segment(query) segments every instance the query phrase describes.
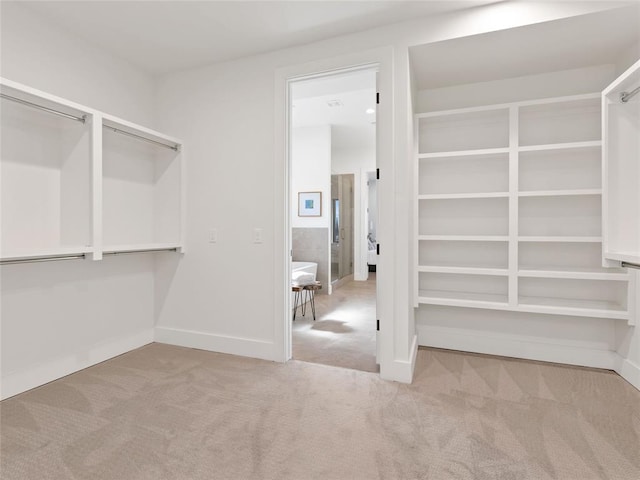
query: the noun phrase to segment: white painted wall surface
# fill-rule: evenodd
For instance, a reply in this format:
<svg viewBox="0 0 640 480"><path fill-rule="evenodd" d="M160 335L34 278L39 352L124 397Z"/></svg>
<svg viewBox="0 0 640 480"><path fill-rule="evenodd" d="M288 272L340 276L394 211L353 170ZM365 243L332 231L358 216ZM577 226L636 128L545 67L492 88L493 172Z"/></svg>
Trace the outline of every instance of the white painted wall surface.
<svg viewBox="0 0 640 480"><path fill-rule="evenodd" d="M410 381L415 335L410 296L413 271L408 247L412 241L411 139L408 53L409 46L565 17L610 8L606 3L574 2L497 5L429 19L420 19L289 49L162 77L154 107L154 83L148 75L41 19L16 2L2 2L2 76L184 138L188 153L187 181L188 209L187 214L188 254L178 262L175 256L156 257L154 268L152 257L129 257L101 262L33 265L14 274L15 266L3 271L2 338L2 384L6 395L47 381L150 341L155 316L159 321L155 339L236 354L282 360L281 318L276 303L284 299L273 279L286 273L274 241L284 235L284 193L280 158L273 157L281 140L274 137L277 90L273 82L279 69L391 45L393 94L381 101L393 106L394 153L383 160L381 196L388 224L379 226L386 266L384 329L382 377ZM208 243L208 232L211 227L218 228L219 242ZM253 228L263 228L263 243L253 243ZM251 279L251 296L247 295L247 278ZM28 322L21 316L28 311Z"/></svg>
<svg viewBox="0 0 640 480"><path fill-rule="evenodd" d="M435 18L415 20L279 51L168 75L161 78L158 93L160 128L184 139L189 148L188 179L188 254L178 267L159 313L158 338L162 340L269 359L283 359L282 312L285 293L274 279L285 278L286 252L279 249L285 230L284 170L280 153L285 130L279 123L284 116L276 99L284 99L285 85L273 81L293 71L312 73L317 66L330 64L333 57L362 56L373 49L392 46L392 98L381 98L393 107L393 155L382 159L380 197L387 224L378 225L382 264L386 264L384 283L385 305L381 311L383 327L381 376L409 382L416 344L412 296L413 286L413 176L412 115L408 55L409 46L572 16L610 8L610 4L586 2L499 4ZM245 295L238 286L243 284L248 271L258 288L252 290L252 302L247 303ZM264 243L252 245L251 229L259 226L264 227ZM216 244L207 244L207 230L212 227L220 228L221 240Z"/></svg>
<svg viewBox="0 0 640 480"><path fill-rule="evenodd" d="M1 396L6 397L42 384L152 341L154 320L154 258L149 255L131 255L97 262L86 260L3 266L0 271L2 296L0 309L1 363ZM1 24L1 72L2 76L152 127L154 83L148 75L61 30L56 29L15 2L3 2Z"/></svg>
<svg viewBox="0 0 640 480"><path fill-rule="evenodd" d="M291 169L291 228L329 228L331 215L331 184L330 180L332 156L331 141L331 128L328 124L323 126L293 128L291 143L292 148ZM299 192L317 192L322 192L322 208L320 217L300 217L298 208Z"/></svg>

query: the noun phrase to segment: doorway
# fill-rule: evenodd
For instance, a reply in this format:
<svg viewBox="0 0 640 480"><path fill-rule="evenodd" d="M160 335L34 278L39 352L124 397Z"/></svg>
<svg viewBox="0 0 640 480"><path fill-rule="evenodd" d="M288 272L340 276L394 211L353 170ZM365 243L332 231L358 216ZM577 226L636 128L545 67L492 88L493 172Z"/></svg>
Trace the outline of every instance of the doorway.
<svg viewBox="0 0 640 480"><path fill-rule="evenodd" d="M290 170L289 181L291 258L292 287L299 293L292 293L292 358L299 360L377 372L376 297L375 273L369 271L370 241L369 219L377 214L369 206L369 175L376 167L376 68L366 68L331 73L291 82L289 96L289 120ZM320 205L310 213L300 206L313 194ZM313 273L316 286L310 293L304 283L310 281L300 268Z"/></svg>
<svg viewBox="0 0 640 480"><path fill-rule="evenodd" d="M331 278L332 290L338 287L340 282L344 283L353 278L354 246L354 174L333 174L331 178L331 264Z"/></svg>

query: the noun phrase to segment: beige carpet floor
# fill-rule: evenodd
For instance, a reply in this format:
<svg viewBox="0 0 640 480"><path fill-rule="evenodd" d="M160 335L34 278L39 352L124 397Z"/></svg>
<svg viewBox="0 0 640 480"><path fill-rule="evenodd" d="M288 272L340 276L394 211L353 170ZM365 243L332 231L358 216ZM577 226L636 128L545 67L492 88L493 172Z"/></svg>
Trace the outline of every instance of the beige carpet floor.
<svg viewBox="0 0 640 480"><path fill-rule="evenodd" d="M316 320L314 321L309 307L304 317L297 315L292 327L293 359L372 372L380 371L376 361L376 292L375 273L370 273L368 281L351 281L334 290L333 295L316 295Z"/></svg>
<svg viewBox="0 0 640 480"><path fill-rule="evenodd" d="M636 480L640 478L640 393L615 374L610 372L428 349L419 350L414 384L406 385L383 381L375 374L296 361L281 364L158 344L152 344L0 403L1 412L0 477L4 480L27 479L151 479L393 479Z"/></svg>

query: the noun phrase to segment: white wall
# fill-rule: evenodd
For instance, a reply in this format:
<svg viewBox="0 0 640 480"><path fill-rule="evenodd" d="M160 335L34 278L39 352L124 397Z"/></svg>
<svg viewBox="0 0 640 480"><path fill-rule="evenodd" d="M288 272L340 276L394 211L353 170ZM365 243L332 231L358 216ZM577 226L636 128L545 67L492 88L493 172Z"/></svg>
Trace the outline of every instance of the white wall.
<svg viewBox="0 0 640 480"><path fill-rule="evenodd" d="M330 180L332 156L331 143L331 128L328 124L323 126L293 128L291 142L291 228L329 228L331 213L331 184ZM320 217L298 217L298 193L303 192L314 192L319 190L322 194L322 208Z"/></svg>
<svg viewBox="0 0 640 480"><path fill-rule="evenodd" d="M187 146L187 254L179 262L172 256L153 257L132 256L100 262L12 266L2 270L2 385L5 396L44 382L149 341L155 315L158 319L157 339L236 354L282 360L281 312L284 295L273 279L285 275L284 254L274 240L284 235L284 197L282 159L275 155L282 139L273 135L283 125L273 123L281 106L275 103L285 88L274 83L280 70L340 56L361 54L382 47L391 47L393 58L381 75L389 75L390 95L382 98L381 110L389 109L394 121L384 124L397 139L384 159L379 197L386 224L380 224L381 260L385 267L381 376L405 381L410 380L415 341L411 303L412 259L409 252L412 239L412 162L408 51L410 46L610 8L598 2L569 2L514 5L499 4L429 19L419 19L280 51L164 76L155 97L153 81L148 75L39 18L16 2L2 2L2 76L184 138ZM253 228L263 228L263 243L253 243ZM248 274L255 284L249 303L245 283ZM208 230L218 228L219 242L208 243ZM158 102L154 125L154 98Z"/></svg>
<svg viewBox="0 0 640 480"><path fill-rule="evenodd" d="M164 341L271 359L283 359L284 286L286 253L280 244L284 236L286 214L283 158L280 154L284 135L282 102L287 88L282 79L291 72L312 73L332 62L331 58L362 57L376 49L392 46L391 66L384 65L380 75L391 74L392 91L381 99L381 109L390 108L393 122L382 126L393 130L392 152L381 159L380 208L385 223L379 225L381 302L381 376L409 381L416 349L412 299L413 266L413 160L408 46L422 44L597 11L611 5L589 2L545 2L520 4L497 4L434 18L411 21L297 47L164 76L159 83L158 95L160 128L184 139L189 148L188 179L188 254L178 267L160 313L158 337ZM249 270L260 288L253 290L253 302L247 304L238 288ZM206 243L206 233L212 225L221 228L222 240L216 244ZM260 226L264 229L264 244L251 244L251 229Z"/></svg>
<svg viewBox="0 0 640 480"><path fill-rule="evenodd" d="M368 200L367 173L376 170L376 154L375 149L349 148L333 148L331 155L331 174L354 174L354 280L361 281L368 279L367 254L367 216Z"/></svg>
<svg viewBox="0 0 640 480"><path fill-rule="evenodd" d="M129 256L96 262L81 260L5 266L1 267L2 292L0 313L2 397L10 396L152 341L154 320L154 256ZM152 127L153 113L154 82L147 74L52 26L15 2L3 2L1 24L1 70L2 76Z"/></svg>

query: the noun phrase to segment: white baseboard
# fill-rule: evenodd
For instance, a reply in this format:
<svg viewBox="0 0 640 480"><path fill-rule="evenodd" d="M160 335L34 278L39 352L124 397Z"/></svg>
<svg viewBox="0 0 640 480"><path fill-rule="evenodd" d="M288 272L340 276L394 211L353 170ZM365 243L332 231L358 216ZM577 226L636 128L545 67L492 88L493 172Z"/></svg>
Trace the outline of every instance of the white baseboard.
<svg viewBox="0 0 640 480"><path fill-rule="evenodd" d="M640 366L634 363L627 359L621 359L618 366L615 370L617 373L637 389L640 390Z"/></svg>
<svg viewBox="0 0 640 480"><path fill-rule="evenodd" d="M485 334L459 329L417 325L419 345L447 349L509 357L606 369L616 370L616 365L620 364L620 356L614 351L599 349L588 346L581 346L542 342L542 341L509 335Z"/></svg>
<svg viewBox="0 0 640 480"><path fill-rule="evenodd" d="M385 380L395 381L408 384L412 383L418 349L418 336L414 334L409 353L409 357L407 361L399 360L394 360L390 362L384 362L380 364L380 377Z"/></svg>
<svg viewBox="0 0 640 480"><path fill-rule="evenodd" d="M2 377L0 384L0 399L5 399L63 377L153 342L154 338L154 329L148 329L131 335L95 345L87 349L70 354L24 370L10 373Z"/></svg>
<svg viewBox="0 0 640 480"><path fill-rule="evenodd" d="M204 350L267 360L276 361L275 343L244 338L219 335L196 331L166 327L155 327L155 342Z"/></svg>

